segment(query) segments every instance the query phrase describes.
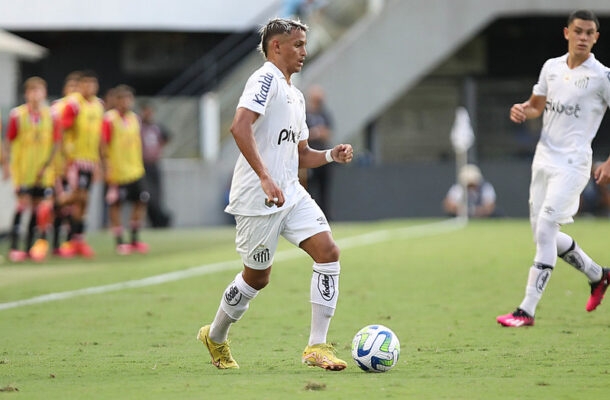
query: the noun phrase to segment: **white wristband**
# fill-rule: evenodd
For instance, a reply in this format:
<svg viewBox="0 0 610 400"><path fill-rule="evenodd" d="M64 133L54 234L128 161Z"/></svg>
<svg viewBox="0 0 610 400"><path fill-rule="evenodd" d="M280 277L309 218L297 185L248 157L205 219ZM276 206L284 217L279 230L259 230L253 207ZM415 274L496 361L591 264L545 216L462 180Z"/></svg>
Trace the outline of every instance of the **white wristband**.
<svg viewBox="0 0 610 400"><path fill-rule="evenodd" d="M332 163L334 160L332 156L332 149L328 149L327 151L326 149L325 156L326 160L328 163Z"/></svg>

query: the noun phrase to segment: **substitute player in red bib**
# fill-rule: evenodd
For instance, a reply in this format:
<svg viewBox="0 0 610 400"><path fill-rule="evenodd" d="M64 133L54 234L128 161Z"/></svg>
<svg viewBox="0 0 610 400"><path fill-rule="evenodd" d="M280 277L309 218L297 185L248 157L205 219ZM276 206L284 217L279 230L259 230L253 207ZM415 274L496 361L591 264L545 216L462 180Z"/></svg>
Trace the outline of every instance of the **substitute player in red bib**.
<svg viewBox="0 0 610 400"><path fill-rule="evenodd" d="M60 149L55 155L53 162L53 167L55 171L54 202L53 239L52 247L54 255L69 258L74 256L74 249L70 242L71 236L70 226L72 225L71 206L72 197L70 188L67 177L67 160L69 159L74 147L74 134L69 130L62 131L62 139ZM73 93L77 92L81 73L77 70L67 75L64 82L63 93L64 96L53 102L51 107L54 115L59 121L62 118L65 108L68 104ZM66 228L65 237L63 235L62 228Z"/></svg>
<svg viewBox="0 0 610 400"><path fill-rule="evenodd" d="M85 241L85 220L89 198L89 192L95 172L99 165L101 131L104 108L102 100L97 97L99 86L96 74L91 71L83 71L79 78L78 91L70 96L62 116L62 127L65 131L63 140L70 144L69 149L66 153L68 166L67 175L71 191L69 202L72 204L72 216L71 231L72 237L66 249L69 253L91 258L94 254L93 250Z"/></svg>
<svg viewBox="0 0 610 400"><path fill-rule="evenodd" d="M573 222L573 216L578 210L580 195L589 180L592 161L591 143L597 132L604 114L610 103L610 70L595 59L591 51L599 36L599 21L591 11L579 10L571 14L564 29L564 36L568 43L568 54L545 61L530 99L525 102L513 105L510 111L510 119L517 124L543 115L543 126L533 161L530 189L530 219L536 245L534 262L530 269L524 299L513 313L497 316L497 322L504 326L517 327L534 325L535 311L549 280L558 256L584 274L590 282L591 294L586 306L587 311L594 311L602 301L610 279L610 270L599 265L579 247L572 237L560 231L561 225ZM598 168L597 174L608 169L610 165L610 159Z"/></svg>
<svg viewBox="0 0 610 400"><path fill-rule="evenodd" d="M314 168L333 162L348 163L354 158L351 145L341 144L324 151L311 149L308 145L309 132L305 122L305 103L303 95L292 83L291 76L302 68L306 55L306 26L299 22L283 19L273 19L261 29L260 49L268 61L250 76L238 104L231 131L241 153L236 163L231 186L230 201L226 211L234 216L236 221L236 243L244 268L226 288L216 315L211 324L202 327L197 336L209 350L213 364L218 368L239 368L229 349L227 338L230 326L241 318L258 292L268 284L274 257L280 235L309 254L313 261L313 270L310 293L312 312L309 340L302 355L302 363L330 370L343 370L348 364L336 357L333 347L327 343L327 332L336 307L339 290L339 249L334 241L324 213L298 182L298 168Z"/></svg>
<svg viewBox="0 0 610 400"><path fill-rule="evenodd" d="M124 255L134 252L144 253L148 252L148 246L139 240L139 234L146 211L146 204L150 196L145 188L141 138L140 133L140 122L137 115L132 111L134 100L133 89L125 85L121 85L114 89L115 97L115 108L106 112L104 118L102 131L103 165L107 186L106 202L109 206L109 216L111 227L116 243L116 253ZM121 219L121 206L127 201L134 203L130 220L131 238L129 243L124 243L123 230Z"/></svg>
<svg viewBox="0 0 610 400"><path fill-rule="evenodd" d="M51 163L59 145L60 137L59 125L53 117L50 107L46 103L47 88L46 81L39 77L31 77L24 82L26 103L11 110L6 137L10 147L10 172L17 195L17 204L11 232L11 242L9 254L11 261L22 261L29 256L36 261L43 261L47 254L48 246L46 236L50 223L51 216L54 173ZM19 229L23 212L29 208L32 212L28 227L24 251L18 248ZM38 234L38 240L33 241Z"/></svg>

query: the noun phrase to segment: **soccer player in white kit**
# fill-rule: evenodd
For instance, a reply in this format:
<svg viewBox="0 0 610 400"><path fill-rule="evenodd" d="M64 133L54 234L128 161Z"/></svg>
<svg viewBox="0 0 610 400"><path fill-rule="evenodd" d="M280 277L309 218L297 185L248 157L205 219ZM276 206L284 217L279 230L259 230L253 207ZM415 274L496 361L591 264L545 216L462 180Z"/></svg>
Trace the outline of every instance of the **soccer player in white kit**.
<svg viewBox="0 0 610 400"><path fill-rule="evenodd" d="M530 220L536 245L536 252L533 265L530 269L524 299L514 312L497 317L497 322L508 327L532 326L537 305L549 280L558 256L588 277L592 292L586 306L586 311L593 311L601 302L610 280L610 270L600 266L587 255L570 236L560 231L561 225L573 222L572 216L578 211L580 195L587 183L590 176L592 157L591 143L597 132L604 114L610 103L610 70L594 58L591 50L599 36L599 20L590 10L578 10L571 14L564 29L564 36L568 43L568 54L547 60L543 66L538 80L528 101L513 105L510 111L510 119L517 124L543 115L543 126L533 161L530 189ZM594 172L599 184L609 180L610 158Z"/></svg>
<svg viewBox="0 0 610 400"><path fill-rule="evenodd" d="M310 149L307 141L309 132L305 122L305 103L303 95L291 82L291 75L301 70L306 54L306 36L307 26L299 22L285 19L272 19L260 30L261 40L259 47L267 61L250 76L238 104L231 130L240 152L233 174L229 203L225 211L236 217L236 247L245 267L226 288L212 324L201 327L197 337L208 349L213 363L218 369L239 368L230 351L227 339L230 326L241 318L248 308L251 300L268 284L274 257L280 235L309 254L313 260L313 273L310 288L312 311L309 341L302 355L302 363L335 371L343 370L347 366L346 362L336 357L333 347L326 343L327 332L337 303L340 267L339 260L339 249L333 239L329 225L322 211L298 181L298 168L315 168L334 161L342 163L350 162L353 157L352 145L340 144L324 151Z"/></svg>

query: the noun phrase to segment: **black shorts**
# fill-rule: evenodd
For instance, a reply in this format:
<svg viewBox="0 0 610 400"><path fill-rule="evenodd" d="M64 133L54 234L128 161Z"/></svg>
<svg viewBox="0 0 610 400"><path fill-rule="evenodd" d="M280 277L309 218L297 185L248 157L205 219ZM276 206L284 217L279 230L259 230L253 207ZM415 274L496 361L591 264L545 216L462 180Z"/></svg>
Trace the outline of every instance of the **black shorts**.
<svg viewBox="0 0 610 400"><path fill-rule="evenodd" d="M129 201L132 202L140 202L147 203L150 197L149 193L146 188L145 182L143 178L142 178L130 183L122 185L119 185L118 189L119 191L119 202Z"/></svg>
<svg viewBox="0 0 610 400"><path fill-rule="evenodd" d="M78 168L78 173L77 188L82 189L89 190L91 186L93 179L93 173L94 172L85 170L79 169Z"/></svg>
<svg viewBox="0 0 610 400"><path fill-rule="evenodd" d="M21 186L18 190L18 195L29 195L33 199L47 199L52 197L54 191L52 187L33 186L31 187Z"/></svg>
<svg viewBox="0 0 610 400"><path fill-rule="evenodd" d="M90 189L93 179L93 167L85 168L80 166L75 162L68 167L66 175L68 181L72 190L81 189L88 191Z"/></svg>

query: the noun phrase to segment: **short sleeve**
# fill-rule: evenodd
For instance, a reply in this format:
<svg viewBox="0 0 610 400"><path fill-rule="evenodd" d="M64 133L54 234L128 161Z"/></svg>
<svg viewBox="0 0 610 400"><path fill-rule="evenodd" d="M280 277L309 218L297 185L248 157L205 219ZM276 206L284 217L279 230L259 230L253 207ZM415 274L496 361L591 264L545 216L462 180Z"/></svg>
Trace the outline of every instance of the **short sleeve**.
<svg viewBox="0 0 610 400"><path fill-rule="evenodd" d="M538 81L533 88L533 94L537 96L542 96L546 97L548 89L547 81L547 77L549 65L550 60L548 60L543 66L540 73Z"/></svg>
<svg viewBox="0 0 610 400"><path fill-rule="evenodd" d="M607 106L610 106L610 68L606 68L604 72L605 77L603 87L603 94L604 102L605 100Z"/></svg>
<svg viewBox="0 0 610 400"><path fill-rule="evenodd" d="M271 72L263 70L259 70L252 75L248 80L238 103L237 108L243 107L261 115L264 115L270 99L274 96L277 91L277 77L272 74Z"/></svg>

